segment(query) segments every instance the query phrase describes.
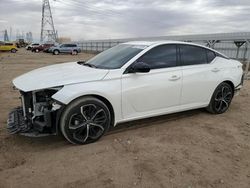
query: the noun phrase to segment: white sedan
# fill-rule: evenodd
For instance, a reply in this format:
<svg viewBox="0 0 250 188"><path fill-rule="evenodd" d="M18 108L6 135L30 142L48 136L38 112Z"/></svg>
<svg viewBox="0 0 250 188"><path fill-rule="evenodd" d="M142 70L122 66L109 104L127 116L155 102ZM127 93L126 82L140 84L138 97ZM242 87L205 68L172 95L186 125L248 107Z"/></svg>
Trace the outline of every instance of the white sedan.
<svg viewBox="0 0 250 188"><path fill-rule="evenodd" d="M8 121L8 129L11 134L17 133L28 136L36 136L55 135L61 132L68 141L75 144L84 144L94 142L104 135L111 126L115 126L119 123L166 114L200 108L205 108L210 112L214 114L224 113L229 107L233 97L243 84L243 72L241 63L231 59L216 51L196 44L171 41L161 42L130 42L118 45L101 53L88 61L66 63L49 66L29 72L13 80L14 86L21 92L22 106L15 109L10 113Z"/></svg>

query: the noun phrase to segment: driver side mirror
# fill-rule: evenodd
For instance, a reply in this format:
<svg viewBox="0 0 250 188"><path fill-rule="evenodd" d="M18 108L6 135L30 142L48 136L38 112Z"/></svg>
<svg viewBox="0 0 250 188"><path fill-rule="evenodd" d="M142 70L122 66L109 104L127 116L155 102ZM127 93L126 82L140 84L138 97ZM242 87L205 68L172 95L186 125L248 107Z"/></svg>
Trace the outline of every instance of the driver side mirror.
<svg viewBox="0 0 250 188"><path fill-rule="evenodd" d="M128 73L146 73L150 72L150 68L149 65L143 62L135 62L135 64L134 62L130 68L129 67Z"/></svg>

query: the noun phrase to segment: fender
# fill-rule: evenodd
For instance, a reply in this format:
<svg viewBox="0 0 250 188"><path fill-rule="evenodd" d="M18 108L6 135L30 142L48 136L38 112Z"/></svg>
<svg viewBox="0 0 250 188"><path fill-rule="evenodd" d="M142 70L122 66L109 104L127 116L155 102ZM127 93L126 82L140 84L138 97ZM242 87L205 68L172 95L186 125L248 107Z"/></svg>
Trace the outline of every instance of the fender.
<svg viewBox="0 0 250 188"><path fill-rule="evenodd" d="M121 81L117 79L118 80L104 80L93 82L82 83L69 85L65 85L62 89L52 96L52 98L64 104L65 105L69 104L70 102L77 98L88 95L97 95L102 97L108 100L112 106L115 113L115 120L114 124L122 119L121 100Z"/></svg>

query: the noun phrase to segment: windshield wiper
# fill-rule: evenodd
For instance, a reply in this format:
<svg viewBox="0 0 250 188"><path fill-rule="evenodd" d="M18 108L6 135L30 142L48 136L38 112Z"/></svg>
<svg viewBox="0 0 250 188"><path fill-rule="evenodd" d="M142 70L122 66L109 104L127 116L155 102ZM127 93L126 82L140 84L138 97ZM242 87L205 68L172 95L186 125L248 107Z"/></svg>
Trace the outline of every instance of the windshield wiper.
<svg viewBox="0 0 250 188"><path fill-rule="evenodd" d="M97 68L98 67L92 64L87 63L84 61L80 61L76 63L78 63L78 64L86 66L93 68Z"/></svg>

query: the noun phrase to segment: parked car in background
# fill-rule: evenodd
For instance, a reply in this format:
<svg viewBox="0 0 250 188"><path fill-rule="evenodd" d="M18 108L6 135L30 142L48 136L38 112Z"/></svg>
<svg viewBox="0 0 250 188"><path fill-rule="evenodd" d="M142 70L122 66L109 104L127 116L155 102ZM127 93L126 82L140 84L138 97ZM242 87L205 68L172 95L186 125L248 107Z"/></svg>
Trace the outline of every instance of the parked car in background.
<svg viewBox="0 0 250 188"><path fill-rule="evenodd" d="M16 42L17 49L18 48L26 47L28 45L27 41L26 43L24 39L17 39Z"/></svg>
<svg viewBox="0 0 250 188"><path fill-rule="evenodd" d="M61 53L69 53L73 55L76 55L81 52L81 49L76 45L78 44L62 44L54 47L52 47L48 50L51 52L55 55L57 55Z"/></svg>
<svg viewBox="0 0 250 188"><path fill-rule="evenodd" d="M38 43L33 43L31 44L27 46L26 45L26 50L32 50L32 48L37 47L41 44Z"/></svg>
<svg viewBox="0 0 250 188"><path fill-rule="evenodd" d="M41 51L45 51L46 52L49 48L54 46L54 44L42 44L36 47L33 47L31 51L33 52L37 52L37 53Z"/></svg>
<svg viewBox="0 0 250 188"><path fill-rule="evenodd" d="M18 50L15 44L13 43L7 42L3 42L5 43L0 43L0 51L10 51L12 53L16 53Z"/></svg>
<svg viewBox="0 0 250 188"><path fill-rule="evenodd" d="M99 54L86 62L82 61L59 64L37 69L16 78L13 82L15 87L21 91L22 106L12 111L9 116L8 129L12 134L19 133L28 136L56 135L61 132L68 141L75 144L84 144L95 142L105 134L111 126L115 126L120 123L145 118L199 108L206 108L211 114L220 114L227 111L233 98L243 85L243 75L242 64L212 49L203 46L190 43L169 41L145 42L140 41L121 44Z"/></svg>

